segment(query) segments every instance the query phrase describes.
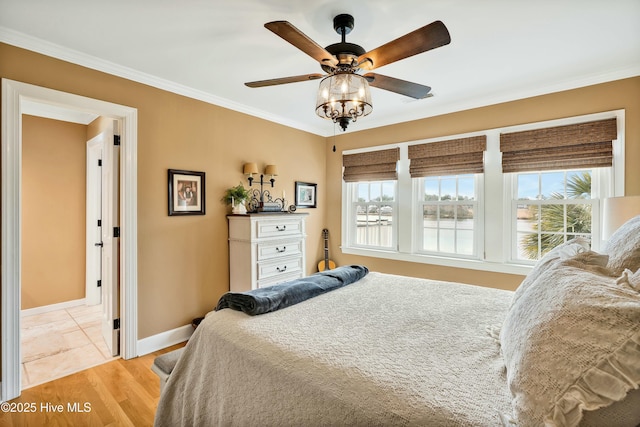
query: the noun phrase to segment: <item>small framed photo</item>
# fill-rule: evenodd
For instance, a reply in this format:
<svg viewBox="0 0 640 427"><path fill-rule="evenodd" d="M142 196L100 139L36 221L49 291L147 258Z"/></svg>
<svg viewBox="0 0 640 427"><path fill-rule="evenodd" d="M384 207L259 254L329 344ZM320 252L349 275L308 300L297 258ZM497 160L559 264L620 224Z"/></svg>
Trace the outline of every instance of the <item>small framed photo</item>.
<svg viewBox="0 0 640 427"><path fill-rule="evenodd" d="M169 216L184 215L205 215L205 172L199 172L169 169L168 172L168 212Z"/></svg>
<svg viewBox="0 0 640 427"><path fill-rule="evenodd" d="M302 208L316 208L316 196L317 184L295 181L295 206Z"/></svg>

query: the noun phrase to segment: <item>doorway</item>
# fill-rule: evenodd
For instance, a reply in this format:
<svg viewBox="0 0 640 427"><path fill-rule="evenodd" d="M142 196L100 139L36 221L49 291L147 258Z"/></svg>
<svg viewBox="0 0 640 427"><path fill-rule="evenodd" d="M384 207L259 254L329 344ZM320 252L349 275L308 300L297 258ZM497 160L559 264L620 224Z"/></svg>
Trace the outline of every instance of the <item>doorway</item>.
<svg viewBox="0 0 640 427"><path fill-rule="evenodd" d="M100 179L103 140L112 126L111 121L91 115L77 117L61 109L52 110L45 105L28 102L22 112L22 194L21 239L22 244L20 341L21 349L21 389L25 389L112 360L113 353L102 336L101 329L102 313L100 281L87 282L87 273L93 273L99 278L101 247L95 245L102 240L97 222L100 218L102 179L92 180L97 174ZM93 267L89 261L95 261L95 257L87 257L87 240L85 236L88 229L99 233L90 236L91 248L98 256L98 263ZM89 207L96 215L88 215ZM86 185L93 180L97 185Z"/></svg>
<svg viewBox="0 0 640 427"><path fill-rule="evenodd" d="M22 390L111 360L118 355L118 345L109 329L106 339L102 334L103 313L102 290L108 291L115 283L102 283L101 272L103 250L101 227L102 206L117 205L118 193L103 190L102 174L111 175L118 164L103 162L104 141L113 137L116 122L110 119L87 114L80 117L59 108L53 110L48 106L29 102L22 113L22 216L21 319L20 332L21 336ZM114 316L106 316L107 327L112 328ZM104 204L101 195L110 196Z"/></svg>
<svg viewBox="0 0 640 427"><path fill-rule="evenodd" d="M119 300L121 310L119 322L120 329L120 353L126 359L137 357L137 155L137 110L132 108L9 80L2 78L2 294L2 321L1 325L2 341L2 378L0 400L6 401L19 396L21 387L20 321L21 265L21 188L22 112L26 102L34 102L81 112L86 112L112 118L122 123L120 155L121 165L120 173L121 205L118 213L119 219L120 253L115 263L120 265L119 274L121 289Z"/></svg>

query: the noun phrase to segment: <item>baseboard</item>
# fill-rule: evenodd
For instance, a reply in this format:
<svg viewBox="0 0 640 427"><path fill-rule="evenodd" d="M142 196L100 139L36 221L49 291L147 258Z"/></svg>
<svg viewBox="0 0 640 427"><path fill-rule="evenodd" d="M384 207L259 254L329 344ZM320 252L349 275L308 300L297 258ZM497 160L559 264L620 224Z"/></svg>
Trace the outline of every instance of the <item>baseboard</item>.
<svg viewBox="0 0 640 427"><path fill-rule="evenodd" d="M137 351L139 357L153 352L188 340L194 331L194 327L190 324L171 330L167 331L145 338L138 340L137 345Z"/></svg>
<svg viewBox="0 0 640 427"><path fill-rule="evenodd" d="M45 313L60 310L74 307L84 305L86 301L84 297L81 299L67 301L59 303L22 310L20 313L22 317Z"/></svg>

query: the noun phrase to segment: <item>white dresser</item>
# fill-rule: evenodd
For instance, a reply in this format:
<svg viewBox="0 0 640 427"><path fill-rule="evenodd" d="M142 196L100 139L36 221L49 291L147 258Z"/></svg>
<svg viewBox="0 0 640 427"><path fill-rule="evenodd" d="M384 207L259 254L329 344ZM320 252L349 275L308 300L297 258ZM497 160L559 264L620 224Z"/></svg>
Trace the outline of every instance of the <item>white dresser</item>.
<svg viewBox="0 0 640 427"><path fill-rule="evenodd" d="M248 290L272 285L305 276L305 218L309 214L266 213L240 215L228 215L229 235L230 292L243 292Z"/></svg>

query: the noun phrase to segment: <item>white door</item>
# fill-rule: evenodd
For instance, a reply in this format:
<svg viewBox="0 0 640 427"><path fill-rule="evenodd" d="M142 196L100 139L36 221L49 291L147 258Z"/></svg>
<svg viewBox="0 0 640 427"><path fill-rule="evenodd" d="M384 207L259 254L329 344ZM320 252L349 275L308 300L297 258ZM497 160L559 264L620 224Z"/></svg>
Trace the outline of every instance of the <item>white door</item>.
<svg viewBox="0 0 640 427"><path fill-rule="evenodd" d="M102 159L102 216L101 220L102 242L102 272L101 276L102 302L102 334L113 356L119 355L119 264L119 208L119 145L114 145L114 135L117 131L117 121L113 121L113 127L105 131L105 135Z"/></svg>
<svg viewBox="0 0 640 427"><path fill-rule="evenodd" d="M86 191L86 280L85 303L90 306L100 304L102 300L101 279L102 237L101 225L102 209L102 154L105 136L101 133L87 142ZM112 134L112 130L106 133Z"/></svg>

